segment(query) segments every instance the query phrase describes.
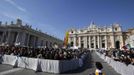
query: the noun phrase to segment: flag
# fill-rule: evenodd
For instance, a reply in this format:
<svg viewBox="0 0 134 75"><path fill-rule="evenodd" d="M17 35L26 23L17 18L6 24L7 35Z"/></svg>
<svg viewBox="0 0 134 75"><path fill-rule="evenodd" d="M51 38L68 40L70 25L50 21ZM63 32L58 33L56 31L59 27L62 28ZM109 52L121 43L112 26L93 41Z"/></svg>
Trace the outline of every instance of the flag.
<svg viewBox="0 0 134 75"><path fill-rule="evenodd" d="M64 38L64 46L66 47L68 44L69 32L66 32L66 34Z"/></svg>

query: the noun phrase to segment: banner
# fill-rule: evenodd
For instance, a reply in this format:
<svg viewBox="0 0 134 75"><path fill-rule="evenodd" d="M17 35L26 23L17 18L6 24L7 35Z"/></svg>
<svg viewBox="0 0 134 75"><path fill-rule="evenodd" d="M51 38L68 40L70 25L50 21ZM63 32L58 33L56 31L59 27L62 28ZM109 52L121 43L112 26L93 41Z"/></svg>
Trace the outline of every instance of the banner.
<svg viewBox="0 0 134 75"><path fill-rule="evenodd" d="M69 32L66 32L66 34L64 40L64 45L66 48L68 44Z"/></svg>

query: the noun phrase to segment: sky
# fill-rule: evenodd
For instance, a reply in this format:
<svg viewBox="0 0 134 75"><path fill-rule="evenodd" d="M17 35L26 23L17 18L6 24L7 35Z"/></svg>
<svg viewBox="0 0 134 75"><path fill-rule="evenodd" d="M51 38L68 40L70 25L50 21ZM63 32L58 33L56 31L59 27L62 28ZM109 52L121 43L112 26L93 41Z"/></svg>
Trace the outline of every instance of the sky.
<svg viewBox="0 0 134 75"><path fill-rule="evenodd" d="M65 33L68 29L73 28L83 28L89 26L92 20L96 25L103 27L101 26L108 26L114 23L118 23L122 26L123 30L127 30L129 28L134 28L134 0L0 0L0 21L2 21L2 23L8 22L9 25L12 20L15 24L17 18L23 19L22 20L25 25L26 23L33 26L31 27L35 29L37 28L41 30L43 32L54 36L63 40L65 35Z"/></svg>

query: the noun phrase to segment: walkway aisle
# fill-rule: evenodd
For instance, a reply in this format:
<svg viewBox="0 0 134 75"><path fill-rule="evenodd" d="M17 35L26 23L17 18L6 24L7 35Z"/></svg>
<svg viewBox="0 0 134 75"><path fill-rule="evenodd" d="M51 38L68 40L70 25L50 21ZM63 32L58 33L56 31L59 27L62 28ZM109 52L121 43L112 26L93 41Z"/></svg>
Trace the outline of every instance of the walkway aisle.
<svg viewBox="0 0 134 75"><path fill-rule="evenodd" d="M94 73L95 69L95 62L97 61L101 62L104 68L103 71L104 71L106 75L121 75L119 74L110 66L105 62L104 63L104 59L103 61L95 52L92 53L90 53L92 54L88 56L92 58L89 58L86 64L83 68L80 69L75 71L76 72L71 72L67 74L60 74L63 75L86 75Z"/></svg>
<svg viewBox="0 0 134 75"><path fill-rule="evenodd" d="M107 75L121 75L119 74L109 65L107 64L109 63L107 63L102 59L94 52L92 55L94 61L98 61L101 62L104 68L103 70L106 74Z"/></svg>

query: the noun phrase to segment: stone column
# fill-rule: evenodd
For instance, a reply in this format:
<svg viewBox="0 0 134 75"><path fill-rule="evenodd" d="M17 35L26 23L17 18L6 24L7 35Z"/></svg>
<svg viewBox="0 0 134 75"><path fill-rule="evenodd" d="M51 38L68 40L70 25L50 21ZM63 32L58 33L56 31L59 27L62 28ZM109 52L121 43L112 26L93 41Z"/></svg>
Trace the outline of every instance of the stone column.
<svg viewBox="0 0 134 75"><path fill-rule="evenodd" d="M21 45L24 46L25 44L26 37L26 33L24 31L23 33L23 37L21 41Z"/></svg>
<svg viewBox="0 0 134 75"><path fill-rule="evenodd" d="M15 33L14 32L10 32L10 45L14 45Z"/></svg>
<svg viewBox="0 0 134 75"><path fill-rule="evenodd" d="M102 36L100 36L100 48L102 48Z"/></svg>
<svg viewBox="0 0 134 75"><path fill-rule="evenodd" d="M96 49L96 37L94 35L94 49Z"/></svg>
<svg viewBox="0 0 134 75"><path fill-rule="evenodd" d="M33 36L33 42L32 46L35 47L35 44L36 38L37 37Z"/></svg>
<svg viewBox="0 0 134 75"><path fill-rule="evenodd" d="M26 46L29 46L30 34L27 34L27 37Z"/></svg>
<svg viewBox="0 0 134 75"><path fill-rule="evenodd" d="M113 35L110 36L111 42L110 40L111 44L111 48L115 48L115 40Z"/></svg>
<svg viewBox="0 0 134 75"><path fill-rule="evenodd" d="M38 38L39 37L35 36L35 47L41 46L41 40L39 43Z"/></svg>
<svg viewBox="0 0 134 75"><path fill-rule="evenodd" d="M1 38L1 41L0 41L2 45L4 38L5 33L4 30Z"/></svg>
<svg viewBox="0 0 134 75"><path fill-rule="evenodd" d="M35 44L36 46L35 42L36 44L36 37L34 35L34 47L36 47Z"/></svg>
<svg viewBox="0 0 134 75"><path fill-rule="evenodd" d="M107 40L107 34L105 37L105 49L107 49L107 43L108 45Z"/></svg>
<svg viewBox="0 0 134 75"><path fill-rule="evenodd" d="M79 47L81 47L81 37L80 36L78 37L79 43Z"/></svg>
<svg viewBox="0 0 134 75"><path fill-rule="evenodd" d="M42 42L41 46L44 46L44 40L42 38Z"/></svg>
<svg viewBox="0 0 134 75"><path fill-rule="evenodd" d="M91 49L91 39L90 35L88 39L89 43L88 41L89 45L89 49Z"/></svg>
<svg viewBox="0 0 134 75"><path fill-rule="evenodd" d="M5 43L7 42L8 34L7 36L8 32L6 30L4 33L4 37L2 42Z"/></svg>
<svg viewBox="0 0 134 75"><path fill-rule="evenodd" d="M87 48L87 36L85 36L84 39L84 48Z"/></svg>
<svg viewBox="0 0 134 75"><path fill-rule="evenodd" d="M22 32L20 32L18 31L15 43L17 43L22 46L23 44L24 46L24 42L26 37L24 33Z"/></svg>
<svg viewBox="0 0 134 75"><path fill-rule="evenodd" d="M76 44L76 36L74 36L74 45L73 45L75 48Z"/></svg>
<svg viewBox="0 0 134 75"><path fill-rule="evenodd" d="M38 47L37 42L38 44L37 40L38 42L38 39L35 35L34 40L35 45L33 46ZM40 42L40 47L41 45L41 40Z"/></svg>
<svg viewBox="0 0 134 75"><path fill-rule="evenodd" d="M123 39L123 35L121 35L120 38L120 49L125 45ZM134 42L134 40L130 41L133 42Z"/></svg>
<svg viewBox="0 0 134 75"><path fill-rule="evenodd" d="M9 30L8 33L7 41L6 41L8 45L10 45L10 41L11 37L10 39L11 32Z"/></svg>
<svg viewBox="0 0 134 75"><path fill-rule="evenodd" d="M98 43L98 48L100 48L100 36L97 37L98 41L97 40Z"/></svg>
<svg viewBox="0 0 134 75"><path fill-rule="evenodd" d="M41 38L37 37L38 38L37 42L37 46L41 46Z"/></svg>
<svg viewBox="0 0 134 75"><path fill-rule="evenodd" d="M18 43L19 39L19 33L18 31L15 43Z"/></svg>
<svg viewBox="0 0 134 75"><path fill-rule="evenodd" d="M15 43L19 43L20 41L20 32L18 32L17 35Z"/></svg>

